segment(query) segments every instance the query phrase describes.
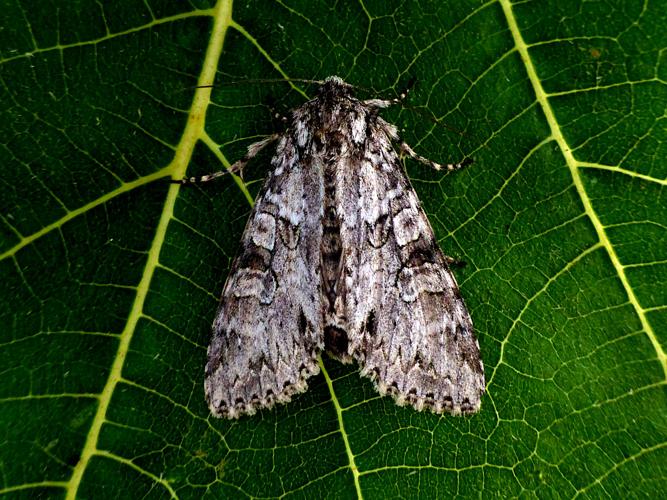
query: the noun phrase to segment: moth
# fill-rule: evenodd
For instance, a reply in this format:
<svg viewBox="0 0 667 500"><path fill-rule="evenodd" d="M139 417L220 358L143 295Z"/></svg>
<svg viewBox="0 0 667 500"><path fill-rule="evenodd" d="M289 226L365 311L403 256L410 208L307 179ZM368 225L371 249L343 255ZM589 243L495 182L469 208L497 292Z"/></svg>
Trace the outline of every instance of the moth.
<svg viewBox="0 0 667 500"><path fill-rule="evenodd" d="M333 75L322 83L313 99L290 112L285 130L249 147L248 154L231 168L238 171L263 148L276 142L271 170L257 198L243 235L241 250L231 266L214 323L205 372L205 395L213 416L233 418L284 402L307 388L307 379L319 372L318 357L323 351L344 362L356 361L381 394L391 395L399 405L409 404L417 410L429 409L436 413L469 414L479 410L485 387L483 364L470 317L449 266L451 260L439 249L432 229L406 174L394 144L400 144L400 151L436 168L458 169L465 164L440 165L423 158L399 140L396 127L379 117L379 110L397 101L373 99L362 101L354 96L353 87ZM209 180L219 174L200 179Z"/></svg>

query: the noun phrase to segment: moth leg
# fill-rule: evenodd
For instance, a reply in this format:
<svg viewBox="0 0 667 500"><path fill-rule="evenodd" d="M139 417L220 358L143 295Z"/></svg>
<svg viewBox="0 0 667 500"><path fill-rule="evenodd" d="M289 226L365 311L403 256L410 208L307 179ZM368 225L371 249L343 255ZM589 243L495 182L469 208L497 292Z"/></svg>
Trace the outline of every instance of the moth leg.
<svg viewBox="0 0 667 500"><path fill-rule="evenodd" d="M446 255L444 257L448 267L452 267L461 268L465 267L467 264L466 262Z"/></svg>
<svg viewBox="0 0 667 500"><path fill-rule="evenodd" d="M459 163L445 164L440 164L422 156L417 154L407 143L401 141L400 148L401 154L406 154L412 158L436 170L443 170L452 171L460 169L472 163L472 159L466 159ZM402 104L407 98L409 92L416 82L414 78L409 81L405 90L396 98L387 100L377 99L363 100L363 104L372 108L385 108L397 104ZM392 125L384 122L381 124L384 128L386 133L394 140L400 140L396 128Z"/></svg>
<svg viewBox="0 0 667 500"><path fill-rule="evenodd" d="M407 97L407 90L399 95L399 97L392 99L370 99L362 101L362 104L367 107L373 109L386 108L393 105L402 104Z"/></svg>
<svg viewBox="0 0 667 500"><path fill-rule="evenodd" d="M399 97L392 99L369 99L361 102L365 106L374 109L385 108L394 105L403 103L407 96L407 91L400 94Z"/></svg>
<svg viewBox="0 0 667 500"><path fill-rule="evenodd" d="M394 105L398 104L402 104L406 100L411 89L416 81L413 77L408 83L405 89L401 92L397 98L391 99L370 99L361 102L366 106L373 108L385 108Z"/></svg>
<svg viewBox="0 0 667 500"><path fill-rule="evenodd" d="M396 127L392 124L388 123L380 118L379 117L377 122L380 128L385 132L392 142L396 143L400 141L399 150L400 148L401 155L406 154L412 158L438 171L443 170L452 171L460 169L474 162L472 159L468 158L459 163L444 164L440 164L422 156L417 154L407 143L401 140ZM384 104L385 106L391 104L393 101L370 100L373 101L378 101L374 104L379 105Z"/></svg>
<svg viewBox="0 0 667 500"><path fill-rule="evenodd" d="M239 173L242 177L242 172L245 167L259 152L278 138L280 134L272 134L266 138L252 144L248 148L247 152L243 157L233 164L227 169L203 176L186 178L179 180L171 180L171 183L183 185L208 182L220 177L231 173L235 174Z"/></svg>
<svg viewBox="0 0 667 500"><path fill-rule="evenodd" d="M468 158L459 163L441 164L435 162L418 154L406 143L402 142L400 145L400 150L402 154L406 154L413 159L422 163L438 171L443 170L452 171L460 169L474 162L473 160Z"/></svg>

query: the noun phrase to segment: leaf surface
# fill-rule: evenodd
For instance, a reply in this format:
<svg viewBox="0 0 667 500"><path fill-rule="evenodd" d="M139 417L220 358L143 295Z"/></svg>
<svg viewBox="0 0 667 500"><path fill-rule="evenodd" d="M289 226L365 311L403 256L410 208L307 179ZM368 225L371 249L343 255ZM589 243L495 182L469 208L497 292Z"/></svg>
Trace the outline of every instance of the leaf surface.
<svg viewBox="0 0 667 500"><path fill-rule="evenodd" d="M422 2L238 2L187 2L13 2L3 7L0 35L3 127L0 211L0 443L0 492L17 497L40 495L89 498L316 497L356 498L481 496L588 497L653 496L667 487L667 196L667 85L667 11L657 2L624 1ZM408 160L405 165L445 252L468 265L455 272L476 327L486 368L487 390L480 414L465 419L414 412L378 395L356 369L323 357L323 371L294 402L235 422L210 418L203 397L203 371L212 318L255 194L268 170L268 152L249 165L244 180L229 177L195 188L169 184L167 179L210 173L239 160L248 145L281 127L273 117L303 103L316 87L285 78L323 79L333 73L358 86L360 96L393 98L416 78L407 106L383 111L417 152L437 161L476 160L467 170L446 176Z"/></svg>

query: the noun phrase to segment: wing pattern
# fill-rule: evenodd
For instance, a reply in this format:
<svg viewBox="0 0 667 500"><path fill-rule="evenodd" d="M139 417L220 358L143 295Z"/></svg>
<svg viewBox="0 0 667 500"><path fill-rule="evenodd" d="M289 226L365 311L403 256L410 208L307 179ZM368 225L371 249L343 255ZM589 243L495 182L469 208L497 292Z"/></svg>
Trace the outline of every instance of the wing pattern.
<svg viewBox="0 0 667 500"><path fill-rule="evenodd" d="M355 359L380 392L393 396L397 403L441 413L471 413L479 410L485 386L483 366L469 313L426 216L406 176L393 144L398 140L396 129L376 114L389 101L361 101L352 96L351 87L338 78L330 76L320 88L317 97L291 112L287 130L279 139L271 173L260 193L244 233L241 252L234 262L224 289L208 352L205 385L207 400L214 415L234 418L286 400L306 388L306 378L318 372L317 357L323 348L345 363Z"/></svg>
<svg viewBox="0 0 667 500"><path fill-rule="evenodd" d="M395 128L380 118L370 116L368 125L371 129L363 160L354 170L342 166L339 193L354 192L355 206L340 200L341 237L347 275L344 280L345 315L348 319L349 354L361 364L362 374L371 378L381 393L393 395L398 404L409 404L418 410L428 408L438 413L446 411L455 414L475 412L479 409L484 388L483 366L470 317L444 255L437 244L433 231L392 145L396 137Z"/></svg>
<svg viewBox="0 0 667 500"><path fill-rule="evenodd" d="M241 252L235 260L223 290L221 302L213 327L213 334L206 367L205 390L210 409L214 415L234 418L244 414L252 414L260 407L270 407L275 402L287 402L293 394L306 390L306 378L318 372L317 357L323 345L319 264L320 256L322 191L316 187L321 184L321 172L298 161L297 147L291 136L280 138L273 161L273 170L258 197L244 232Z"/></svg>

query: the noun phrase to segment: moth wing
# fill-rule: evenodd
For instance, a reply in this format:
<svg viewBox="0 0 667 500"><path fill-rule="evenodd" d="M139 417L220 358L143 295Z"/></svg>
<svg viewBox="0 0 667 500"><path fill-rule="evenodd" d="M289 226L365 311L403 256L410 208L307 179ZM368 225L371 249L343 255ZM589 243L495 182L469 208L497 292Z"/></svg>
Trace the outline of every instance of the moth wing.
<svg viewBox="0 0 667 500"><path fill-rule="evenodd" d="M270 407L276 402L288 402L293 394L307 389L306 379L319 371L317 356L323 347L319 268L321 232L320 209L322 205L321 192L311 187L322 183L316 168L304 169L290 152L294 149L289 140L283 138L273 161L274 168L257 199L244 232L241 251L234 262L223 290L220 306L214 324L205 372L206 398L213 415L235 418L243 414L254 414L257 409Z"/></svg>
<svg viewBox="0 0 667 500"><path fill-rule="evenodd" d="M471 319L427 218L391 144L391 130L385 135L380 118L378 128L371 136L377 140L355 174L341 183L358 183L354 190L359 193L356 211L342 205L343 217L341 236L347 271L345 289L349 344L347 352L360 362L362 374L371 378L381 394L391 394L400 405L408 403L418 410L428 408L437 413L471 413L479 410L485 386L483 367Z"/></svg>

